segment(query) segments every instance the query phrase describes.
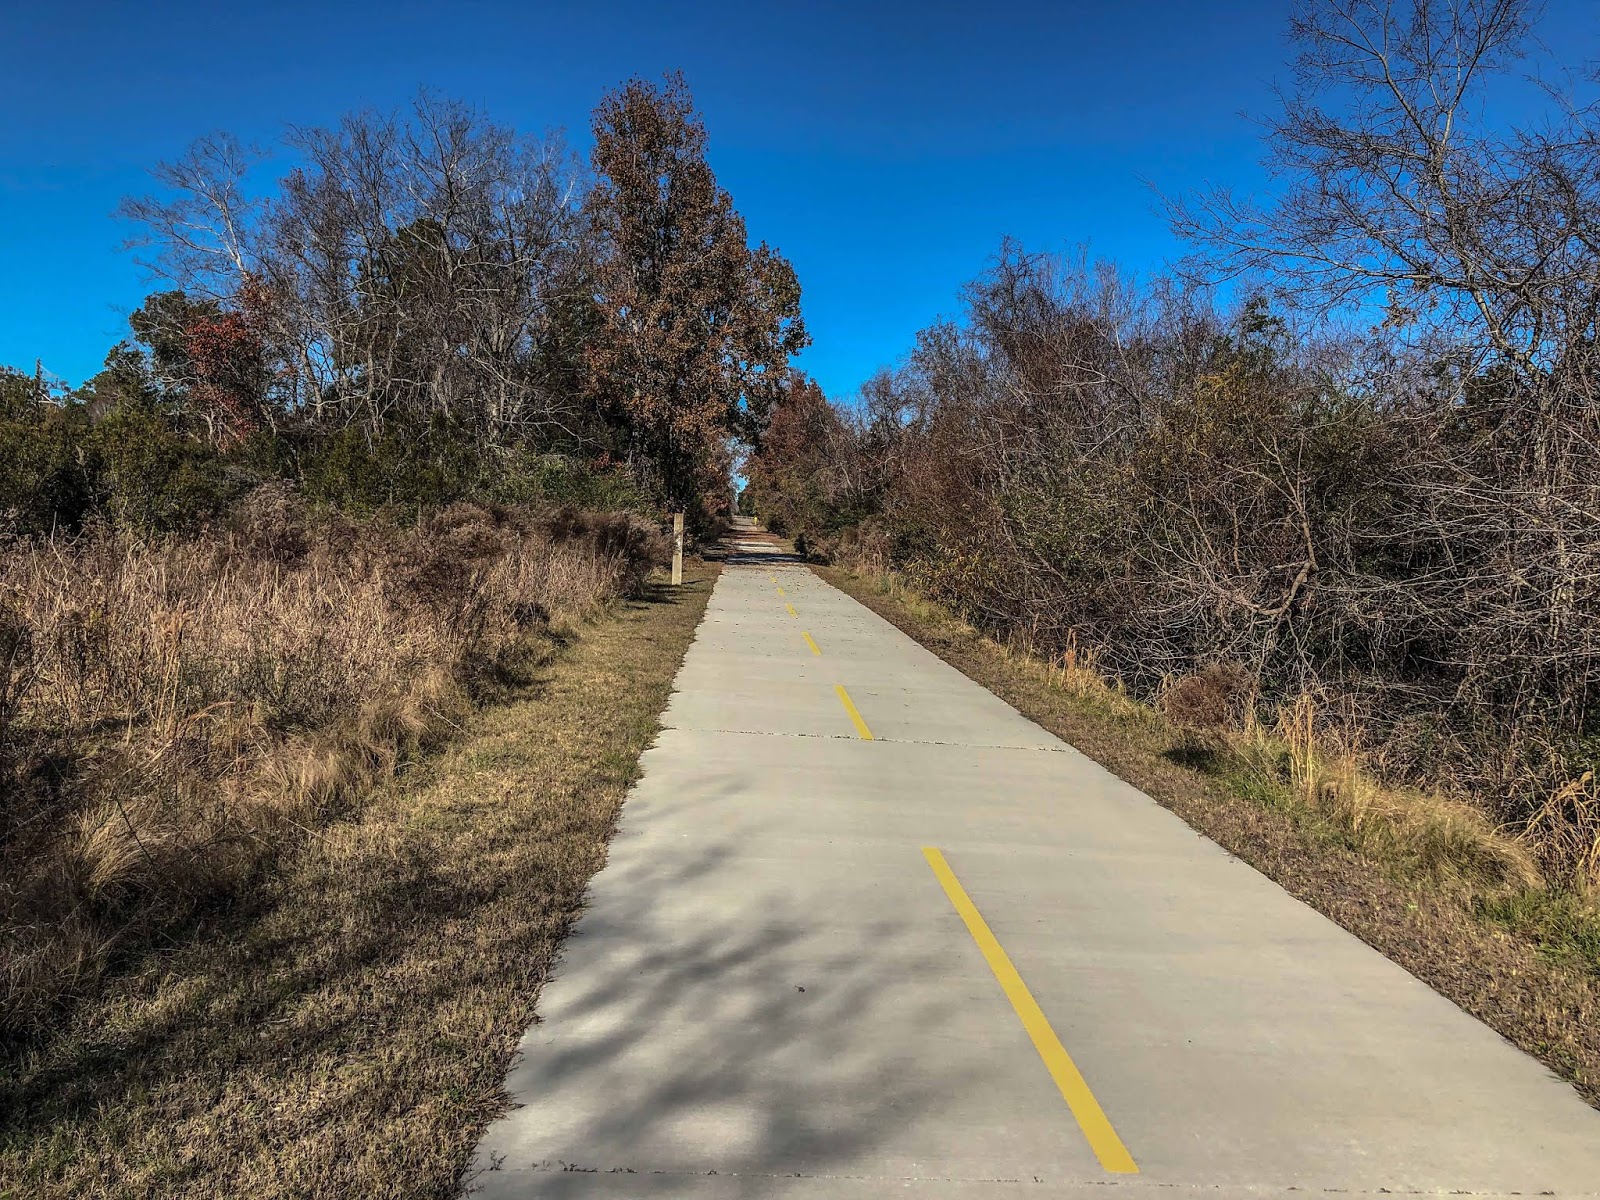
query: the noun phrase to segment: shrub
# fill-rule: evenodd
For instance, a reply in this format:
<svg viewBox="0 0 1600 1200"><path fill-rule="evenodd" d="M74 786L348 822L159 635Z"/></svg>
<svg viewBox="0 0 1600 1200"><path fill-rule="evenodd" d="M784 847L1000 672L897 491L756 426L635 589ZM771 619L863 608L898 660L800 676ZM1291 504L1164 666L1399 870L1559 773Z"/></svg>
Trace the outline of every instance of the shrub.
<svg viewBox="0 0 1600 1200"><path fill-rule="evenodd" d="M440 420L428 425L392 419L375 434L356 423L331 432L312 430L302 435L298 459L299 478L309 500L366 514L385 506L399 506L414 512L441 506L480 492L485 477L479 455L467 433Z"/></svg>
<svg viewBox="0 0 1600 1200"><path fill-rule="evenodd" d="M147 532L161 532L191 528L204 519L216 515L245 492L253 481L204 444L178 434L167 420L148 408L129 404L117 407L94 426L88 440L101 466L103 502L109 516L129 528Z"/></svg>
<svg viewBox="0 0 1600 1200"><path fill-rule="evenodd" d="M88 424L81 409L47 405L18 410L14 416L0 419L0 460L6 467L0 474L0 528L23 534L49 533L53 529L76 529L95 505L98 480L97 464L88 442Z"/></svg>
<svg viewBox="0 0 1600 1200"><path fill-rule="evenodd" d="M619 466L593 466L569 455L539 452L529 447L508 452L499 463L497 477L487 490L488 497L501 503L566 505L600 511L626 511L648 516L659 510L656 500L631 473Z"/></svg>

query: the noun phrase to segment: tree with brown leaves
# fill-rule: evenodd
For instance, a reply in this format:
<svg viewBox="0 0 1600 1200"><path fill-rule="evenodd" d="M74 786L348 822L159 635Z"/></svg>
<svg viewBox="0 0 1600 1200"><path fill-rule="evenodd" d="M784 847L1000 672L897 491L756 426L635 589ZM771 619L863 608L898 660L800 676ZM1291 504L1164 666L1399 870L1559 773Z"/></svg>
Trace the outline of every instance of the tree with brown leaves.
<svg viewBox="0 0 1600 1200"><path fill-rule="evenodd" d="M605 97L595 111L593 164L599 179L588 203L598 251L595 281L602 328L588 350L589 385L598 402L617 415L628 432L627 456L633 469L649 475L670 506L695 511L727 491L728 440L737 435L757 436L790 357L807 342L799 311L799 286L790 264L766 245L750 249L744 223L706 161L706 131L681 75L672 75L661 86L635 79Z"/></svg>

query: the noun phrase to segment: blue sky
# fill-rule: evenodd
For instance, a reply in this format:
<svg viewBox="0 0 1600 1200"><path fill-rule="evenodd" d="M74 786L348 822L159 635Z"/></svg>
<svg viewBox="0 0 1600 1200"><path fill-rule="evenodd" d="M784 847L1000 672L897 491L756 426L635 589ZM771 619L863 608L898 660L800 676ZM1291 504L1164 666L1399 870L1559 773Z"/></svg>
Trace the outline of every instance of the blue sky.
<svg viewBox="0 0 1600 1200"><path fill-rule="evenodd" d="M31 368L34 359L75 384L93 372L152 282L118 246L131 232L111 215L121 195L148 190L147 168L212 129L271 144L286 124L326 124L351 108L400 106L423 84L486 108L497 120L535 131L558 127L586 154L588 113L602 92L628 77L684 69L710 130L712 164L757 238L772 242L796 264L814 344L800 362L836 397L906 351L916 330L958 306L957 294L1009 233L1033 248L1088 247L1140 270L1158 266L1177 251L1146 182L1173 193L1212 181L1260 187L1256 131L1242 115L1271 109L1270 82L1284 75L1286 0L1059 0L1055 3L886 2L759 4L718 0L701 4L369 1L362 3L6 3L0 6L0 264L0 363ZM1543 36L1566 55L1575 43L1595 52L1595 0L1554 0Z"/></svg>

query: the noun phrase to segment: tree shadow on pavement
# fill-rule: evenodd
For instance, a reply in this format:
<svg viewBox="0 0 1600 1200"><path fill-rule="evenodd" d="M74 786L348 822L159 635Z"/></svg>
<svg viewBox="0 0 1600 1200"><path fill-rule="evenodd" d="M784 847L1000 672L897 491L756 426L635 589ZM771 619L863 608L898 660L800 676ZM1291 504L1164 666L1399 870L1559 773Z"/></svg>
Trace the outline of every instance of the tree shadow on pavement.
<svg viewBox="0 0 1600 1200"><path fill-rule="evenodd" d="M948 992L927 985L948 964L894 920L857 912L844 939L831 936L840 914L811 911L776 879L737 890L753 878L748 843L761 835L760 818L742 814L736 835L682 850L679 830L707 827L748 784L741 779L706 775L680 799L654 804L635 797L586 911L571 935L506 1084L520 1106L489 1128L467 1192L486 1199L537 1194L547 1173L651 1174L650 1195L697 1192L707 1175L722 1176L717 1195L769 1195L775 1177L855 1172L888 1154L922 1115L960 1092L965 1072L977 1071L982 1049L938 1040L955 1011ZM930 1044L951 1061L927 1062Z"/></svg>

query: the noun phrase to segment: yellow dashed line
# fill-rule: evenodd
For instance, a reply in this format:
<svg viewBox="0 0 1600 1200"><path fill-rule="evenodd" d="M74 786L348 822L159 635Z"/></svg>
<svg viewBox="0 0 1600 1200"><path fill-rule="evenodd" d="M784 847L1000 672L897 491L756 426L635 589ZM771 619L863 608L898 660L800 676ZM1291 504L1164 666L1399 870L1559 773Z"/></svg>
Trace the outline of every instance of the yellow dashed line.
<svg viewBox="0 0 1600 1200"><path fill-rule="evenodd" d="M853 724L859 737L863 740L875 740L872 733L854 704L844 686L835 684L835 689L838 696Z"/></svg>
<svg viewBox="0 0 1600 1200"><path fill-rule="evenodd" d="M938 849L926 846L922 851L946 893L965 924L1028 1033L1102 1167L1110 1173L1138 1173L1138 1167L1098 1103L1089 1086L1049 1024L1009 958Z"/></svg>
<svg viewBox="0 0 1600 1200"><path fill-rule="evenodd" d="M802 632L802 636L808 646L813 654L820 656L821 652L820 649L809 632Z"/></svg>
<svg viewBox="0 0 1600 1200"><path fill-rule="evenodd" d="M786 604L786 608L788 611L790 616L797 618L798 615L791 602L790 604Z"/></svg>

